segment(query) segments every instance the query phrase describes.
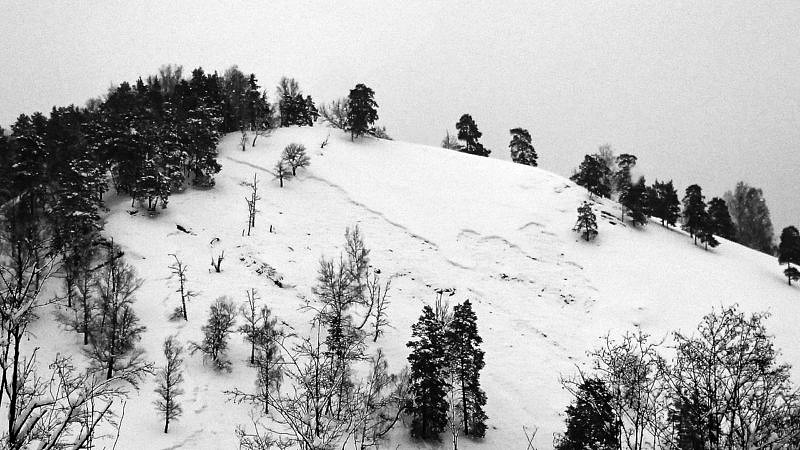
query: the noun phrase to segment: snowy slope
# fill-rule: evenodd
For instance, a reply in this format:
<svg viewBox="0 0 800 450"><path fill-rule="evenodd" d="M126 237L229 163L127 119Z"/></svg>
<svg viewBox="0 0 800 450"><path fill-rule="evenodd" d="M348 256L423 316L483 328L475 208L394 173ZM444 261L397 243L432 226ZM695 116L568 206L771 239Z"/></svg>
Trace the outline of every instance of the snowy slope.
<svg viewBox="0 0 800 450"><path fill-rule="evenodd" d="M800 289L787 286L775 259L728 242L710 252L694 246L684 233L652 223L644 229L634 229L600 214L600 210L617 217L620 210L611 202L597 204L600 237L588 244L571 231L579 204L588 197L585 191L566 179L543 170L432 147L368 138L351 143L348 136L322 127L281 129L242 153L236 135L228 135L219 146L222 171L213 190L189 190L170 199L169 208L155 217L128 214L129 200L112 198L105 232L121 245L145 282L138 295L137 309L148 329L143 341L150 359L161 365L160 344L167 335L177 333L181 341L199 340L209 303L222 294L242 303L246 289L253 287L280 318L301 332L307 328L308 315L297 309L311 294L320 257L338 257L347 227L359 223L371 251L371 263L393 279L389 317L392 327L376 344L386 350L392 371L400 370L406 361L410 327L438 288L455 288L454 302L473 300L487 359L481 381L488 397L489 430L483 443L462 440L461 448L526 448L522 426L538 426L537 446L550 449L554 432L563 430L563 411L570 399L558 384L559 373L570 374L602 335L639 327L659 337L676 328L691 330L712 307L737 302L747 311L768 310L774 314L768 323L787 361L800 366L795 319L800 311ZM156 399L151 381L128 401L118 448L186 449L236 449L235 426L250 423L247 406L228 403L222 391L236 386L251 389L254 371L245 364L249 349L237 334L232 345L233 374L218 374L203 365L199 355L186 357L185 414L165 436L151 403ZM169 279L170 253L177 253L189 266L190 288L202 293L189 307L189 323L166 320L177 303L174 281ZM280 189L270 171L289 142L304 143L309 150L312 165ZM37 335L55 351L77 352L79 337L40 321ZM249 238L242 235L247 221L246 187L240 185L255 175L262 181L257 227ZM222 273L210 273L210 242L216 237L225 253ZM285 278L281 289L256 270L263 262L273 267ZM389 447L416 448L401 429ZM194 235L176 231L176 223L192 230ZM328 146L319 147L329 134Z"/></svg>

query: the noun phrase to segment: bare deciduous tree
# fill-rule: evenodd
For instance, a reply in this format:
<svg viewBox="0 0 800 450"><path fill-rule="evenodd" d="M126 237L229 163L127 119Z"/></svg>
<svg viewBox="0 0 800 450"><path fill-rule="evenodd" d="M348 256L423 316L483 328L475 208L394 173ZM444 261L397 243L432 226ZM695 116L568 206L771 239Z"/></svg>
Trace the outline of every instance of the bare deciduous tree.
<svg viewBox="0 0 800 450"><path fill-rule="evenodd" d="M279 180L280 185L281 189L284 185L284 180L288 180L292 177L292 173L291 169L285 161L281 159L275 164L274 169L274 177Z"/></svg>
<svg viewBox="0 0 800 450"><path fill-rule="evenodd" d="M218 298L210 307L209 317L206 325L201 328L204 334L204 340L200 343L194 342L190 342L190 353L193 354L199 350L204 356L204 361L210 360L215 370L220 371L224 370L230 372L231 370L231 363L227 358L225 353L228 347L228 338L235 326L236 314L236 308L232 301L223 296Z"/></svg>
<svg viewBox="0 0 800 450"><path fill-rule="evenodd" d="M182 413L182 409L177 400L184 392L181 386L184 380L182 370L183 361L182 356L184 350L175 336L170 336L163 342L163 352L166 362L157 374L157 385L155 392L159 395L159 399L154 403L158 412L163 415L165 420L164 433L168 433L170 422L178 419Z"/></svg>
<svg viewBox="0 0 800 450"><path fill-rule="evenodd" d="M301 144L291 143L286 146L282 154L282 160L291 167L292 172L292 176L296 176L296 172L297 168L306 167L310 164L310 159L306 152L305 146Z"/></svg>
<svg viewBox="0 0 800 450"><path fill-rule="evenodd" d="M319 112L323 119L329 123L329 125L337 129L346 130L348 122L348 116L350 108L348 96L332 101L328 104L321 105Z"/></svg>

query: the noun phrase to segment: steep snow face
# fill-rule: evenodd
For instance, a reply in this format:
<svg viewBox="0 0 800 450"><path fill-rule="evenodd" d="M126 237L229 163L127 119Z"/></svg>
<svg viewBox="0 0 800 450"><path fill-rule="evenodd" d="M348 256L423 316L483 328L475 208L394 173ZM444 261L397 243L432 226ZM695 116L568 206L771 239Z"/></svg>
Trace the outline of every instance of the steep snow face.
<svg viewBox="0 0 800 450"><path fill-rule="evenodd" d="M436 289L455 289L452 302L473 301L487 359L481 381L488 397L489 428L484 442L461 441L461 448L526 448L522 426L540 428L535 441L539 448L551 448L553 432L563 431L563 412L570 399L558 383L559 374L571 374L605 333L617 334L638 327L659 338L676 329L691 330L711 308L738 302L745 311L771 311L769 326L788 363L800 363L795 320L800 312L800 289L786 285L775 259L728 242L710 252L694 246L685 233L652 222L642 229L620 223L618 206L605 200L596 204L600 237L587 244L572 231L578 205L588 198L586 191L566 179L543 170L426 146L365 138L353 142L343 133L320 127L281 129L241 152L238 135L228 135L219 146L222 171L213 190L189 190L170 199L169 208L155 217L128 214L128 199L111 200L105 232L120 244L144 281L136 307L148 329L142 342L150 359L162 365L160 346L166 336L176 333L182 342L199 341L210 302L223 294L243 303L246 289L253 287L279 318L299 332L308 330L309 314L298 309L311 295L320 258L339 257L347 226L359 225L371 250L371 264L392 281L389 329L370 350L381 346L389 358L391 371L399 371L406 363L410 327L426 304L433 302ZM251 390L256 374L246 363L250 351L239 335L233 335L230 355L234 363L232 374L219 374L204 366L199 355L187 356L184 414L166 436L151 404L155 399L151 380L128 402L118 448L236 448L236 424L250 426L249 406L231 404L223 391L237 387ZM167 321L178 302L175 281L168 278L172 252L189 265L189 287L201 294L188 306L189 323ZM312 163L280 189L271 171L283 148L292 142L306 145ZM81 338L40 323L39 339L50 341L54 350L77 352ZM261 184L256 227L249 237L243 235L247 225L246 182L256 174ZM388 447L426 447L409 440L405 429L399 428ZM263 274L266 264L283 277L279 288ZM212 272L210 258L224 250L221 274ZM192 233L176 230L178 224Z"/></svg>

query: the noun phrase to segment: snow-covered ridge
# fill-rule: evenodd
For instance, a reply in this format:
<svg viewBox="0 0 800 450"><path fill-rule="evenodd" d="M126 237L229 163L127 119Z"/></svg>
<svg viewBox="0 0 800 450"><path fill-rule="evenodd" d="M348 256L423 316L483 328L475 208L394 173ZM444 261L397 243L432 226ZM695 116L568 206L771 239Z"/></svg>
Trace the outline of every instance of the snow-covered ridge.
<svg viewBox="0 0 800 450"><path fill-rule="evenodd" d="M559 373L570 373L602 335L639 327L659 337L674 329L691 330L712 307L738 302L744 311L771 311L768 325L787 361L800 366L795 319L800 315L800 288L787 286L775 259L726 241L711 252L694 246L686 234L653 222L639 230L618 222L619 210L612 202L598 202L599 237L584 243L573 230L577 206L588 198L585 190L564 178L541 169L414 144L365 138L351 142L348 135L322 127L279 129L242 153L235 133L224 138L219 146L222 169L212 190L190 190L173 196L158 217L128 214L127 199L110 199L105 233L120 244L144 281L135 307L148 328L142 343L151 359L161 364L160 346L166 336L177 333L181 341L199 340L210 302L224 294L241 304L247 288L255 288L279 318L298 330L306 329L309 316L297 308L311 296L320 257L339 256L346 226L359 225L371 250L371 263L393 281L389 319L391 326L376 345L385 349L393 372L405 365L411 324L418 318L422 305L433 301L435 289L454 288L453 301L473 300L487 360L481 381L488 397L489 430L482 444L463 439L462 448L526 448L522 425L538 426L537 446L550 449L553 432L563 431L562 413L570 399L558 384ZM247 406L228 403L222 390L253 387L254 371L247 366L248 346L237 335L232 338L233 373L221 375L202 365L201 356L186 357L184 415L165 436L153 408L152 381L128 402L118 448L236 448L235 426L250 424ZM169 276L170 253L177 253L188 266L191 288L201 293L189 306L189 323L167 321L178 300ZM270 172L287 143L304 143L312 162L281 190ZM80 338L41 320L33 332L57 351L77 353ZM261 181L256 228L250 237L242 236L247 222L246 186L255 173ZM217 237L226 254L221 273L210 273L210 242ZM404 429L399 429L390 447L415 448ZM284 278L279 288L258 269L266 263ZM176 230L176 224L192 230L194 235Z"/></svg>

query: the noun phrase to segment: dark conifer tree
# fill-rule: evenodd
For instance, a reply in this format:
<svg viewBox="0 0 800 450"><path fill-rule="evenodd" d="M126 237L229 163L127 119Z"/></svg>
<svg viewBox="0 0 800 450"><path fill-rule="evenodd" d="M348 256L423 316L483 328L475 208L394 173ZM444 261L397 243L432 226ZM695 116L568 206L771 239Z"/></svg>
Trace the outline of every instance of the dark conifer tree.
<svg viewBox="0 0 800 450"><path fill-rule="evenodd" d="M47 171L45 163L48 159L47 150L45 143L46 121L41 114L37 113L32 116L20 115L12 126L11 150L14 156L12 176L6 181L11 187L12 197L19 197L21 211L27 213L32 219L42 217L46 201Z"/></svg>
<svg viewBox="0 0 800 450"><path fill-rule="evenodd" d="M463 114L456 124L456 128L458 132L457 138L465 143L461 150L462 152L480 156L488 157L491 151L485 148L479 141L479 139L482 135L470 114Z"/></svg>
<svg viewBox="0 0 800 450"><path fill-rule="evenodd" d="M733 240L736 234L735 227L733 223L726 203L722 198L715 197L710 200L708 207L709 231L715 235L729 240Z"/></svg>
<svg viewBox="0 0 800 450"><path fill-rule="evenodd" d="M596 216L593 212L591 206L588 202L584 202L583 205L579 206L577 210L578 212L578 219L573 230L579 232L584 239L584 240L588 241L594 238L598 233L597 229Z"/></svg>
<svg viewBox="0 0 800 450"><path fill-rule="evenodd" d="M13 172L12 167L14 159L11 151L11 147L9 143L9 138L4 129L0 126L0 179L7 181L0 184L0 204L5 204L11 197L11 187L8 180L11 180Z"/></svg>
<svg viewBox="0 0 800 450"><path fill-rule="evenodd" d="M633 225L642 225L646 224L646 205L647 201L646 196L647 194L645 181L644 177L640 177L637 183L625 185L625 189L621 191L619 200L624 212L627 211Z"/></svg>
<svg viewBox="0 0 800 450"><path fill-rule="evenodd" d="M374 99L374 91L363 84L358 84L350 91L349 98L349 104L347 130L351 133L351 140L368 132L374 123L378 118L377 110L378 106Z"/></svg>
<svg viewBox="0 0 800 450"><path fill-rule="evenodd" d="M528 130L521 128L515 128L510 130L512 137L511 141L509 145L511 154L511 158L513 162L532 166L537 166L537 154L532 144L532 139Z"/></svg>
<svg viewBox="0 0 800 450"><path fill-rule="evenodd" d="M695 184L687 187L683 201L684 207L683 215L684 221L683 229L688 230L696 243L698 236L698 232L702 231L706 225L707 219L706 205L702 193L702 188Z"/></svg>
<svg viewBox="0 0 800 450"><path fill-rule="evenodd" d="M315 122L318 118L320 114L317 109L311 96L309 95L304 99L303 118L304 124L309 126L313 126Z"/></svg>
<svg viewBox="0 0 800 450"><path fill-rule="evenodd" d="M605 181L609 173L608 167L599 160L596 156L590 155L585 155L585 159L580 165L576 173L570 177L571 180L584 187L589 191L590 195L597 195L603 197L608 197L612 188Z"/></svg>
<svg viewBox="0 0 800 450"><path fill-rule="evenodd" d="M620 420L615 415L613 405L614 398L602 381L594 378L584 380L578 387L573 404L568 406L566 412L566 431L556 446L556 450L614 450L620 448L618 438L620 430Z"/></svg>
<svg viewBox="0 0 800 450"><path fill-rule="evenodd" d="M705 250L708 250L709 247L714 248L719 245L719 241L715 237L712 231L711 232L712 227L707 216L704 224L702 229L695 232L695 235L700 241L704 246Z"/></svg>
<svg viewBox="0 0 800 450"><path fill-rule="evenodd" d="M479 347L482 341L477 328L477 318L472 308L470 301L466 300L463 304L454 307L452 321L448 324L445 336L448 351L447 356L450 360L449 368L454 375L453 379L459 387L464 434L478 438L484 437L486 429L486 415L483 408L486 402L486 395L480 386L480 371L484 366L484 353Z"/></svg>
<svg viewBox="0 0 800 450"><path fill-rule="evenodd" d="M657 181L653 184L647 197L648 213L653 216L661 219L662 226L668 224L674 227L680 215L680 202L677 193L671 181L665 183Z"/></svg>
<svg viewBox="0 0 800 450"><path fill-rule="evenodd" d="M637 156L630 154L621 154L615 158L618 169L613 175L615 186L618 192L622 193L627 191L633 184L631 176L631 171L637 162Z"/></svg>
<svg viewBox="0 0 800 450"><path fill-rule="evenodd" d="M788 282L791 285L792 280L800 279L800 272L796 267L792 267L792 263L800 267L800 233L796 227L792 226L788 226L781 231L780 242L778 248L779 257L778 258L779 264L786 264L787 268L784 272Z"/></svg>
<svg viewBox="0 0 800 450"><path fill-rule="evenodd" d="M699 393L695 390L690 394L679 391L674 402L674 406L669 416L669 421L672 425L676 435L676 448L680 450L704 450L707 448L706 443L711 441L710 436L714 431L709 420L708 408L704 406Z"/></svg>
<svg viewBox="0 0 800 450"><path fill-rule="evenodd" d="M416 438L438 440L441 432L446 428L448 421L448 410L447 393L450 387L446 378L445 341L444 331L440 322L436 317L432 308L426 305L417 323L412 326L412 340L406 344L412 350L408 358L410 365L410 389L411 400L408 410L412 416L411 435Z"/></svg>

